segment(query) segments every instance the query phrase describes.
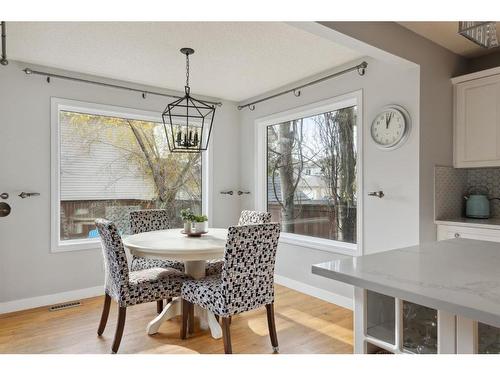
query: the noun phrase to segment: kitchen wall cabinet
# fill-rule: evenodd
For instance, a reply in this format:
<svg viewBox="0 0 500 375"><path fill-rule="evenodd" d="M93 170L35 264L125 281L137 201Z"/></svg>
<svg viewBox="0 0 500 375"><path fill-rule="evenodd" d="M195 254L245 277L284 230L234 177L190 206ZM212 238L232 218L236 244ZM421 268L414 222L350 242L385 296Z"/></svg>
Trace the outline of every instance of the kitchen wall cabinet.
<svg viewBox="0 0 500 375"><path fill-rule="evenodd" d="M500 67L484 71L453 78L454 90L454 164L455 168L489 167L500 166Z"/></svg>

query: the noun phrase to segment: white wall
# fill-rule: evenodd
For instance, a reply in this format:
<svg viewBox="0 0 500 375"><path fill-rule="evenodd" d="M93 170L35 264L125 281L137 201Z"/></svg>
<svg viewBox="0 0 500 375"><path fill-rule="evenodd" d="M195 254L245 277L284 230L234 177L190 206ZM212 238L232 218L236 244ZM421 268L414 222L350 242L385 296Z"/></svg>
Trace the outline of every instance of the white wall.
<svg viewBox="0 0 500 375"><path fill-rule="evenodd" d="M12 215L0 219L0 302L16 300L103 285L103 273L100 249L61 253L50 253L50 97L57 97L153 111L162 111L169 99L150 95L145 100L137 93L55 79L48 85L44 77L36 76L28 77L20 70L26 65L10 61L9 66L0 68L0 192L8 192L11 196L7 202L12 206ZM213 182L211 193L213 203L211 221L214 226L227 226L237 222L240 210L239 198L220 196L219 191L226 188L239 189L239 139L238 114L233 102L224 102L223 106L217 109L213 137L213 168L210 172ZM40 192L42 196L23 200L16 196L22 191Z"/></svg>
<svg viewBox="0 0 500 375"><path fill-rule="evenodd" d="M247 109L241 111L241 174L242 187L254 192L255 167L254 150L254 128L256 119L304 105L316 102L361 89L363 93L363 129L364 133L363 150L364 157L363 196L364 201L363 226L364 253L368 254L393 248L418 244L419 231L419 68L412 64L393 64L367 58L368 66L366 75L361 77L354 72L342 76L302 90L302 96L287 95L256 105L254 112ZM281 244L279 248L276 269L276 274L317 287L329 290L350 298L353 291L349 286L324 279L311 274L311 264L342 257L331 253L303 247ZM389 152L378 149L369 136L371 121L382 107L388 104L398 104L404 106L409 112L412 119L412 129L408 141L400 148ZM367 191L382 189L387 195L382 199L366 197ZM254 205L253 197L249 196L242 201L242 209L251 209Z"/></svg>
<svg viewBox="0 0 500 375"><path fill-rule="evenodd" d="M465 59L409 30L394 22L321 22L329 32L324 34L337 38L334 34L340 33L347 39L356 40L359 47L366 50L370 49L376 54L391 54L415 63L420 66L420 125L419 195L420 203L419 242L436 241L436 226L434 222L434 165L452 165L453 123L453 101L451 77L465 73L467 67ZM316 30L322 26L317 24Z"/></svg>

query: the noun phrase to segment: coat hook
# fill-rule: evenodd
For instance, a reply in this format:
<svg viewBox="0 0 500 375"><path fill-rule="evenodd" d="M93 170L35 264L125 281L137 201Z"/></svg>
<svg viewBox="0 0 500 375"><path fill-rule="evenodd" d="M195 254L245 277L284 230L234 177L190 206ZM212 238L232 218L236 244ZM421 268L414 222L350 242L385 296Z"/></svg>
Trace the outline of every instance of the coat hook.
<svg viewBox="0 0 500 375"><path fill-rule="evenodd" d="M300 97L301 93L301 91L297 89L295 89L294 88L293 93L296 97Z"/></svg>
<svg viewBox="0 0 500 375"><path fill-rule="evenodd" d="M47 76L46 79L47 83L50 83L51 81L51 80L50 76Z"/></svg>
<svg viewBox="0 0 500 375"><path fill-rule="evenodd" d="M146 92L143 92L142 94L142 98L145 99L146 99Z"/></svg>
<svg viewBox="0 0 500 375"><path fill-rule="evenodd" d="M255 105L250 105L247 107L251 110L249 111L254 111L255 109Z"/></svg>

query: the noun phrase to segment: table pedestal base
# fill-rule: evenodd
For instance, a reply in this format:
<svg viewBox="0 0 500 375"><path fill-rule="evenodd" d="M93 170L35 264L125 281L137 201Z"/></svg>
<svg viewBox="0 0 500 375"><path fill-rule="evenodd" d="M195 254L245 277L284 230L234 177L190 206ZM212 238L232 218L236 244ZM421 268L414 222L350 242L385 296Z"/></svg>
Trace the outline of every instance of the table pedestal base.
<svg viewBox="0 0 500 375"><path fill-rule="evenodd" d="M173 317L181 315L181 298L175 298L165 306L162 312L154 319L149 323L146 330L147 334L152 335L157 333L161 325L164 321L172 319ZM195 305L195 314L199 319L200 325L200 329L207 330L205 329L210 329L213 338L218 339L222 338L222 329L212 312L204 309L199 306ZM196 279L205 277L206 261L185 261L185 273Z"/></svg>

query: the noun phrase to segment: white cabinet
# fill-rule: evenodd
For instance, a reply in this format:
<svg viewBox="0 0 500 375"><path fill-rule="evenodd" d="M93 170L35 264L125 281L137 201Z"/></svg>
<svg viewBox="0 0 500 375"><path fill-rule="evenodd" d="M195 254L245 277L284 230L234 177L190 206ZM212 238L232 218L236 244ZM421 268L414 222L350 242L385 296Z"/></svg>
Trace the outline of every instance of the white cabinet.
<svg viewBox="0 0 500 375"><path fill-rule="evenodd" d="M454 166L458 168L500 166L500 69L497 68L452 79L454 86Z"/></svg>

